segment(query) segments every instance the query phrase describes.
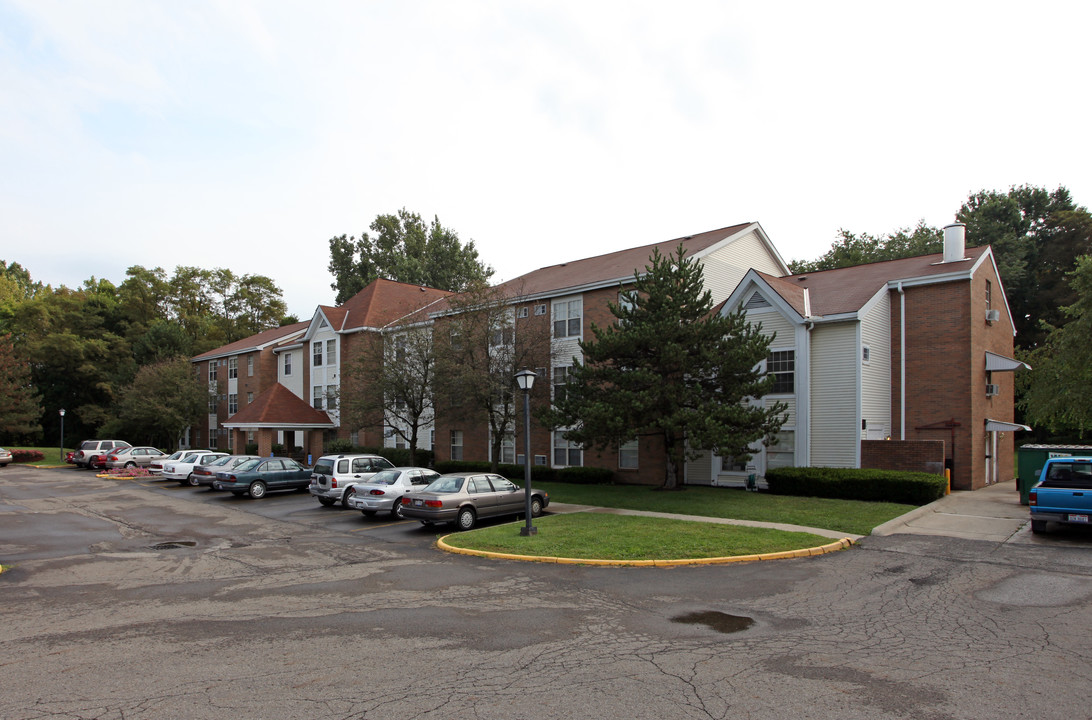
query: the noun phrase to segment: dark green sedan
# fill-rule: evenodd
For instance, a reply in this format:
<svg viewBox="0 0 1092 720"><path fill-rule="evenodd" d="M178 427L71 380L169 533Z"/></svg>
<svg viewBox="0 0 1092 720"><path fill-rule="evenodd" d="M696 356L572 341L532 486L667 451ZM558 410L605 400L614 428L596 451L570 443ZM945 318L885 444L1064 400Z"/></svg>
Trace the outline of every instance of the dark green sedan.
<svg viewBox="0 0 1092 720"><path fill-rule="evenodd" d="M261 458L245 462L229 470L218 472L212 484L212 489L229 491L238 496L249 494L251 498L258 499L263 498L268 491L283 490L306 490L310 482L311 470L289 458Z"/></svg>

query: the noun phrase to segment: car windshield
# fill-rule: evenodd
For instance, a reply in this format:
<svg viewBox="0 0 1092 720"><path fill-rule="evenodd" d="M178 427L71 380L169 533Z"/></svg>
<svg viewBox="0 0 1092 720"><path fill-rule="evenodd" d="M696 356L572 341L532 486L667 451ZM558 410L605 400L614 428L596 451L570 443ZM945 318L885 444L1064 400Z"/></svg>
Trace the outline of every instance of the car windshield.
<svg viewBox="0 0 1092 720"><path fill-rule="evenodd" d="M199 455L195 453L184 456L181 460L181 462L186 463L193 463L197 461Z"/></svg>
<svg viewBox="0 0 1092 720"><path fill-rule="evenodd" d="M260 463L262 459L253 459L244 462L233 469L239 472L244 472L254 470Z"/></svg>
<svg viewBox="0 0 1092 720"><path fill-rule="evenodd" d="M452 493L457 492L462 488L465 478L463 477L440 477L425 488L423 492L442 493Z"/></svg>
<svg viewBox="0 0 1092 720"><path fill-rule="evenodd" d="M375 474L368 480L368 484L390 485L396 482L401 474L400 471L392 470L384 470Z"/></svg>
<svg viewBox="0 0 1092 720"><path fill-rule="evenodd" d="M166 460L176 460L180 458L184 455L186 451L180 450L171 454Z"/></svg>

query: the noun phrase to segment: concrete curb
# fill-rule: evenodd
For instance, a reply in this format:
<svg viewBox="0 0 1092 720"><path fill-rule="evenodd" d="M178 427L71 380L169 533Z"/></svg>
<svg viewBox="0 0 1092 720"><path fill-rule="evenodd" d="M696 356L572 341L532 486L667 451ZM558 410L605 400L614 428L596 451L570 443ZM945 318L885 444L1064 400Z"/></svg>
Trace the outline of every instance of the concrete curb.
<svg viewBox="0 0 1092 720"><path fill-rule="evenodd" d="M836 542L821 546L781 552L709 558L639 560L624 560L569 558L521 555L468 549L451 546L444 541L451 535L445 535L437 540L437 547L444 551L460 554L497 559L564 564L640 567L673 567L691 565L706 565L775 560L821 555L849 548L855 542L847 537Z"/></svg>

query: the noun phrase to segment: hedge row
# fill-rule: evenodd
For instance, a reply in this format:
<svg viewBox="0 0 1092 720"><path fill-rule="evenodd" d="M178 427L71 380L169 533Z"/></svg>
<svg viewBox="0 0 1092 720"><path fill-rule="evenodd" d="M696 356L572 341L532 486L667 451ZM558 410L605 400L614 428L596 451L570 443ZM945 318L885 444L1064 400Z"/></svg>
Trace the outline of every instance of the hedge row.
<svg viewBox="0 0 1092 720"><path fill-rule="evenodd" d="M769 469L764 477L772 494L891 502L918 505L925 505L943 496L947 488L947 478L935 474L868 469L794 467Z"/></svg>
<svg viewBox="0 0 1092 720"><path fill-rule="evenodd" d="M18 463L23 463L40 461L44 459L44 455L41 451L35 450L13 449L11 451L13 462Z"/></svg>
<svg viewBox="0 0 1092 720"><path fill-rule="evenodd" d="M349 441L335 440L326 445L325 454L367 454L378 455L391 461L395 466L400 467L415 465L422 467L432 467L434 460L434 451L422 449L416 450L416 463L411 463L409 450L400 448L354 446Z"/></svg>
<svg viewBox="0 0 1092 720"><path fill-rule="evenodd" d="M571 467L558 469L545 466L533 465L531 469L532 483L541 482L563 482L577 484L609 484L613 482L613 472L607 469L591 467ZM487 461L441 461L436 463L435 469L441 473L480 471L491 471L491 464ZM498 473L507 478L521 482L525 476L524 466L515 464L499 464Z"/></svg>

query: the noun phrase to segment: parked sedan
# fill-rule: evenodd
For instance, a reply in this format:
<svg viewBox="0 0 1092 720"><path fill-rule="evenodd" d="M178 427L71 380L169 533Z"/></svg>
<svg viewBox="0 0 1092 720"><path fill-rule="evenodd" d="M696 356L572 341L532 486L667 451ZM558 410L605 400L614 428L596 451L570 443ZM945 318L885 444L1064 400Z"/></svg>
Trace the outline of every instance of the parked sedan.
<svg viewBox="0 0 1092 720"><path fill-rule="evenodd" d="M138 447L116 448L110 451L106 456L105 467L110 469L117 468L148 467L153 461L165 458L167 454L153 447L143 446Z"/></svg>
<svg viewBox="0 0 1092 720"><path fill-rule="evenodd" d="M245 462L231 470L219 471L211 487L215 490L227 490L238 496L248 493L253 500L263 498L269 490L296 490L307 489L310 482L311 470L289 458L262 458Z"/></svg>
<svg viewBox="0 0 1092 720"><path fill-rule="evenodd" d="M228 453L205 450L190 451L179 459L165 463L163 467L162 478L175 480L184 485L196 485L196 481L191 480L194 467L210 463L217 458L227 455Z"/></svg>
<svg viewBox="0 0 1092 720"><path fill-rule="evenodd" d="M221 471L230 470L249 460L259 459L259 456L251 455L228 455L214 460L208 464L195 467L190 477L197 481L191 484L211 487L216 478L216 474Z"/></svg>
<svg viewBox="0 0 1092 720"><path fill-rule="evenodd" d="M418 519L425 525L454 522L460 531L471 529L479 518L507 515L520 515L526 512L525 490L506 479L496 474L475 472L463 472L443 475L422 490L406 494L402 500L402 517ZM531 515L536 518L549 503L548 493L531 488Z"/></svg>
<svg viewBox="0 0 1092 720"><path fill-rule="evenodd" d="M4 467L12 462L13 458L12 453L6 449L0 448L0 467Z"/></svg>
<svg viewBox="0 0 1092 720"><path fill-rule="evenodd" d="M402 517L402 498L406 493L424 489L441 475L427 468L411 467L398 467L381 471L364 481L359 482L352 487L345 502L347 507L360 510L364 516L373 516L378 512L388 512L395 517Z"/></svg>
<svg viewBox="0 0 1092 720"><path fill-rule="evenodd" d="M158 475L162 474L164 466L166 463L178 460L190 453L195 451L191 449L181 449L164 458L153 460L149 467L149 471L154 475Z"/></svg>

